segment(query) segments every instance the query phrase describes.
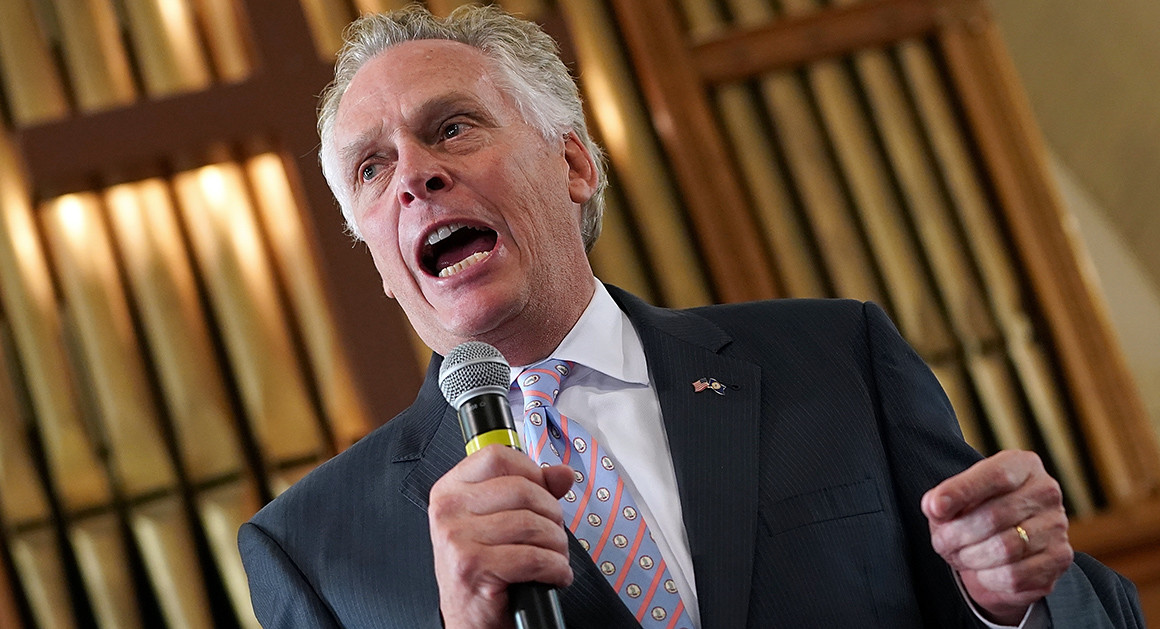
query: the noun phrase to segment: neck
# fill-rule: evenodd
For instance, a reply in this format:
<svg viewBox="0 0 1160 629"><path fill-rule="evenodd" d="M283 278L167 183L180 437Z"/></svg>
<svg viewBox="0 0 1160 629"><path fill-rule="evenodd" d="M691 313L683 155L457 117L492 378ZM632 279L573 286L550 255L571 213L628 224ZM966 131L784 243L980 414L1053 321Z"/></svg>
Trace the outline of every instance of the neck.
<svg viewBox="0 0 1160 629"><path fill-rule="evenodd" d="M530 365L541 361L551 355L573 328L590 303L595 290L594 279L581 299L572 300L564 304L542 304L535 313L536 324L530 326L525 319L514 321L503 330L498 329L477 339L489 343L500 351L512 366Z"/></svg>

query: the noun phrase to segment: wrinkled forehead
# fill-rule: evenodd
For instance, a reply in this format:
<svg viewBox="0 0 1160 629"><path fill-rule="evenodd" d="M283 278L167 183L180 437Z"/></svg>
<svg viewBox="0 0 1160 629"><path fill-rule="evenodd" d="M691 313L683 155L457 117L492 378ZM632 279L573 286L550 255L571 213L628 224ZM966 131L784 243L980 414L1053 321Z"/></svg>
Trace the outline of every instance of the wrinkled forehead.
<svg viewBox="0 0 1160 629"><path fill-rule="evenodd" d="M500 107L507 98L497 81L498 72L494 62L478 49L459 42L444 40L420 40L398 44L379 53L362 66L355 75L339 104L337 119L338 127L352 113L375 108L394 109L405 118L429 100L444 98L451 92L474 94L482 102Z"/></svg>

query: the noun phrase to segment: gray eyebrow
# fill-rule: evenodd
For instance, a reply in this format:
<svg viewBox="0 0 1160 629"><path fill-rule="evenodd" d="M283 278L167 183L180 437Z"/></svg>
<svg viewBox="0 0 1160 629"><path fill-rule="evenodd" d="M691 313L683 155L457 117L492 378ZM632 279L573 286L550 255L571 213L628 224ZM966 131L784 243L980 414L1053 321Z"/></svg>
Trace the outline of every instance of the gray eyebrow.
<svg viewBox="0 0 1160 629"><path fill-rule="evenodd" d="M368 146L372 144L383 135L384 131L382 122L375 128L366 129L362 132L352 141L338 151L339 159L344 171L353 160L358 159Z"/></svg>
<svg viewBox="0 0 1160 629"><path fill-rule="evenodd" d="M437 96L421 104L416 110L415 117L419 127L427 126L432 119L441 117L449 111L470 103L478 107L482 107L480 100L470 93L459 91L456 91ZM351 161L360 157L368 145L375 143L385 132L382 122L375 128L367 129L361 133L351 142L338 151L340 162L345 169ZM486 117L491 118L490 112Z"/></svg>

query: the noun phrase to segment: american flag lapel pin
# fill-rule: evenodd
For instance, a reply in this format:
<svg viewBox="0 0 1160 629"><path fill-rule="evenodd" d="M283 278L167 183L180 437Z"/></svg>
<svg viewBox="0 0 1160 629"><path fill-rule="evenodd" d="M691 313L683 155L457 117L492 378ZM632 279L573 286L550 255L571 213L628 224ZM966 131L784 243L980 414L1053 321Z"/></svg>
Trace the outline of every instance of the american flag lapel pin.
<svg viewBox="0 0 1160 629"><path fill-rule="evenodd" d="M698 393L708 390L715 392L718 395L724 396L725 393L726 385L722 383L714 378L703 377L698 380L691 383L695 392Z"/></svg>

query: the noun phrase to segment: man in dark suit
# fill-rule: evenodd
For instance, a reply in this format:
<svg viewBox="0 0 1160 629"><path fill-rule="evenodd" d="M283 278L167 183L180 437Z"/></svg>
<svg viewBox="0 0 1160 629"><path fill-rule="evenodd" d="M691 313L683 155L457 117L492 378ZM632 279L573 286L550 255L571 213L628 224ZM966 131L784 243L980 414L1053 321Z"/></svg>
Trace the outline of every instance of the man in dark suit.
<svg viewBox="0 0 1160 629"><path fill-rule="evenodd" d="M604 169L599 150L588 137L576 88L546 34L495 9L471 8L440 22L419 9L356 21L320 110L323 167L353 233L366 241L389 296L398 299L421 338L437 352L416 402L396 418L305 478L244 525L238 536L258 616L266 627L509 627L508 584L534 581L558 586L568 627L815 627L1141 626L1132 584L1069 548L1060 490L1033 453L1005 452L983 460L962 442L953 413L932 375L876 306L846 301L780 301L672 311L654 308L595 279L585 256L599 232ZM514 365L536 368L550 357L566 364L554 407L588 438L566 454L597 453L623 485L626 519L643 522L622 573L638 564L655 577L651 588L626 588L609 561L593 562L598 549L574 532L572 481L591 488L596 471L537 463L518 451L491 445L465 459L456 416L434 383L443 355L468 339L491 343ZM675 608L645 602L663 589L675 598ZM521 418L528 395L514 387L509 395ZM637 555L654 539L656 557Z"/></svg>

